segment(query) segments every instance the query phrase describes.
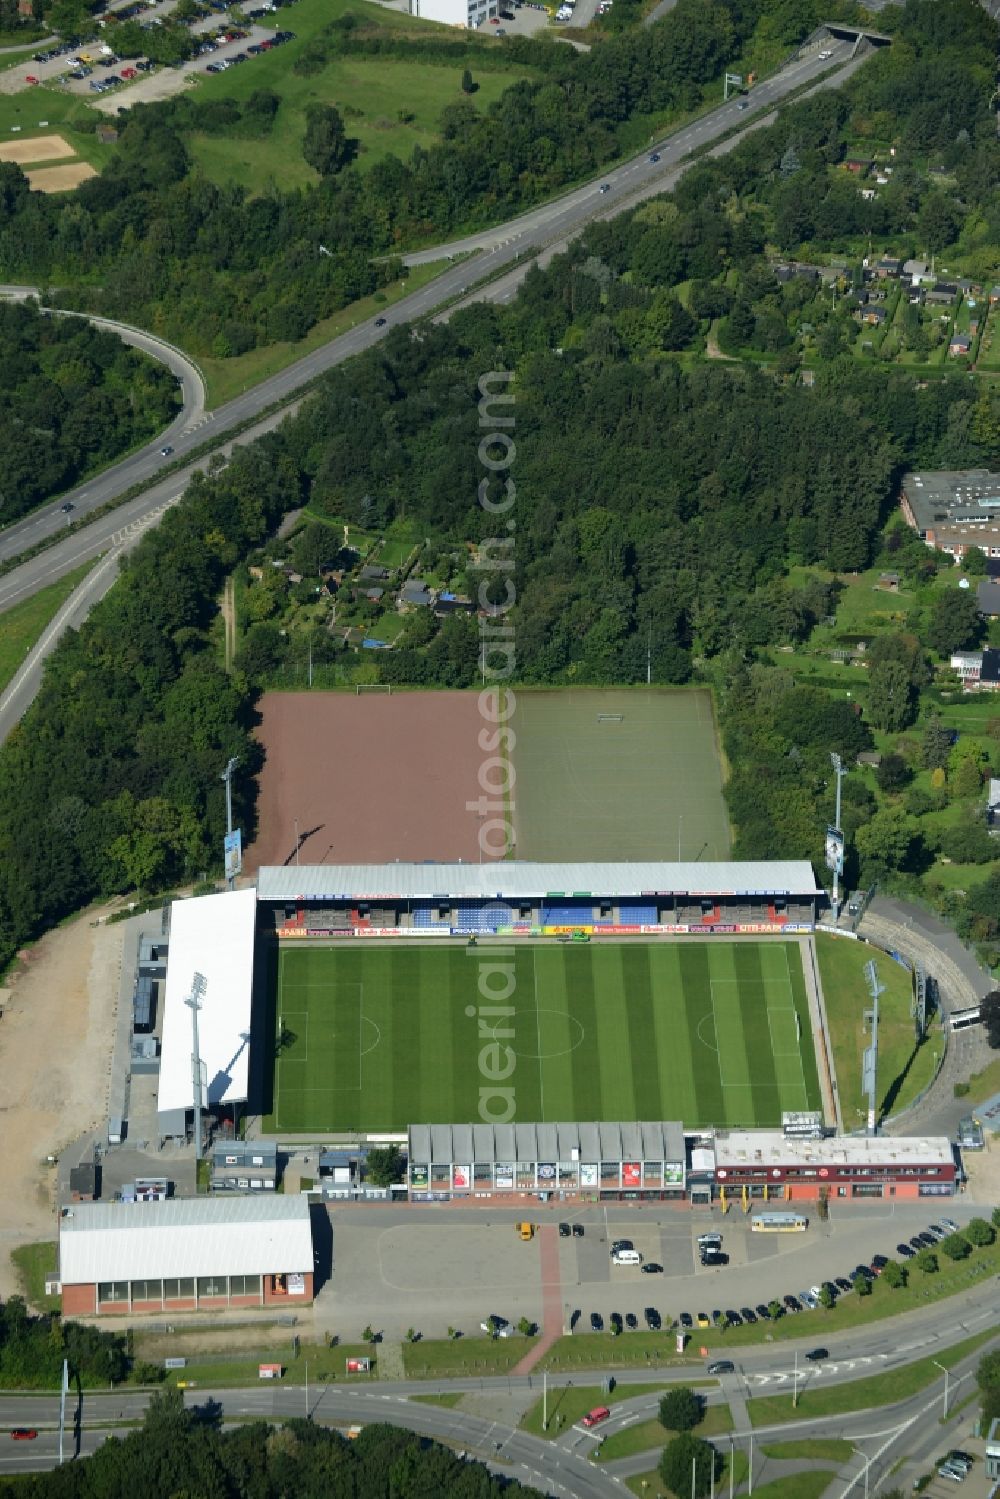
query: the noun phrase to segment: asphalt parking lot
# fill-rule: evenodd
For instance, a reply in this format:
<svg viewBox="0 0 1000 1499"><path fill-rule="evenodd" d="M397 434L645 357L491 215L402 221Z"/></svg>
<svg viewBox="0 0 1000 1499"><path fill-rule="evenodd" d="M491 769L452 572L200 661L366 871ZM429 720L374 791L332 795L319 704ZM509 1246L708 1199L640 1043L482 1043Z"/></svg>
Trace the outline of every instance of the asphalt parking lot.
<svg viewBox="0 0 1000 1499"><path fill-rule="evenodd" d="M559 1210L440 1207L332 1207L334 1268L314 1308L318 1325L350 1340L367 1324L393 1338L413 1326L429 1336L444 1336L450 1326L477 1334L480 1322L494 1313L515 1323L523 1316L541 1325L544 1299L560 1298L565 1324L577 1310L582 1330L592 1312L642 1315L645 1306L655 1306L665 1321L681 1313L766 1303L840 1275L850 1277L856 1265L879 1253L895 1258L895 1245L945 1214L963 1222L977 1211L970 1202L941 1200L927 1203L846 1205L832 1210L830 1221L812 1220L805 1234L752 1234L743 1212L722 1213L625 1204L563 1211L563 1221L583 1225L583 1237L558 1237ZM662 1264L662 1274L612 1265L609 1245L616 1238L629 1238L646 1261ZM698 1233L721 1231L730 1264L721 1268L703 1268L695 1246ZM526 1244L517 1239L514 1224L528 1216L554 1239L558 1255L544 1259L540 1234Z"/></svg>

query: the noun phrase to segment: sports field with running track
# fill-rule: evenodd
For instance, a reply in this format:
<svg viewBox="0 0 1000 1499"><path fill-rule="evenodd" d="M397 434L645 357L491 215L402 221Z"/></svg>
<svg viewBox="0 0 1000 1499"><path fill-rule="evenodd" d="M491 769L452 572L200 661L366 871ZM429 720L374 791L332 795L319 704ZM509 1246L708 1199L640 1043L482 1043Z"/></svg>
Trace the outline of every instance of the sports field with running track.
<svg viewBox="0 0 1000 1499"><path fill-rule="evenodd" d="M403 1130L411 1123L480 1121L481 1051L493 1041L513 1053L513 1067L503 1086L514 1089L514 1122L675 1119L689 1126L776 1126L783 1110L819 1109L821 1103L799 944L684 939L473 947L452 943L353 942L350 946L281 946L270 963L269 1023L274 1037L272 1096L266 1103L265 1128L285 1132ZM478 981L490 963L504 965L491 980L494 992L514 984L501 1019L487 1017Z"/></svg>

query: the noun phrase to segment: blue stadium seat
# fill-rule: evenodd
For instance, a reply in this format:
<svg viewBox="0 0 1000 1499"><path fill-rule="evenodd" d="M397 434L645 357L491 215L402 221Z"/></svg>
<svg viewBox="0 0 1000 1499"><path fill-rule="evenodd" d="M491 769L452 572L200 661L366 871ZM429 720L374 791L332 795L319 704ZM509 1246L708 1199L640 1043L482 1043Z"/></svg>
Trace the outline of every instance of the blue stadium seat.
<svg viewBox="0 0 1000 1499"><path fill-rule="evenodd" d="M419 928L426 928L436 925L435 912L433 908L428 906L414 906L412 910L413 926Z"/></svg>
<svg viewBox="0 0 1000 1499"><path fill-rule="evenodd" d="M656 906L632 904L621 904L620 909L621 925L651 925L658 923L658 912Z"/></svg>
<svg viewBox="0 0 1000 1499"><path fill-rule="evenodd" d="M541 918L541 924L548 926L583 926L594 924L591 907L572 906L564 907L542 907Z"/></svg>
<svg viewBox="0 0 1000 1499"><path fill-rule="evenodd" d="M500 927L508 927L514 924L514 911L503 902L461 902L458 911L457 929L471 933L492 931Z"/></svg>

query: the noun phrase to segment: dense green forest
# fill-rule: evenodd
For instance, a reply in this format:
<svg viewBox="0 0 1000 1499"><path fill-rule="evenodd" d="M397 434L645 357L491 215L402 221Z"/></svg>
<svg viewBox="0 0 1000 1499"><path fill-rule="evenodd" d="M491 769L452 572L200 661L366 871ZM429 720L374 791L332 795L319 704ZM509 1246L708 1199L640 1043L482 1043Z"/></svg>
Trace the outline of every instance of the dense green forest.
<svg viewBox="0 0 1000 1499"><path fill-rule="evenodd" d="M134 1499L135 1494L209 1496L213 1499L316 1499L456 1499L517 1499L538 1494L512 1479L494 1477L483 1464L457 1457L452 1451L404 1430L381 1424L366 1425L353 1440L301 1418L275 1427L259 1420L222 1432L220 1409L185 1410L180 1391L166 1390L154 1396L141 1427L123 1438L111 1438L97 1452L45 1474L22 1478L19 1490L38 1499Z"/></svg>
<svg viewBox="0 0 1000 1499"><path fill-rule="evenodd" d="M393 279L400 271L392 256L406 242L439 238L464 225L494 223L594 172L621 152L616 131L627 120L697 104L702 83L715 76L753 30L761 0L680 0L677 9L648 31L612 38L592 54L511 39L512 56L547 68L542 80L517 84L485 115L463 100L444 111L441 143L431 150L415 149L408 163L391 156L363 174L355 168L333 171L311 190L250 196L241 189L220 189L194 174L177 125L187 121L188 101L130 109L115 156L103 172L67 196L30 193L24 173L13 163L0 163L0 274L63 290L61 301L156 328L196 353L227 357L264 343L302 337L315 322ZM265 101L260 110L239 110L239 129L267 133L274 122Z"/></svg>
<svg viewBox="0 0 1000 1499"><path fill-rule="evenodd" d="M24 303L0 303L0 526L6 525L129 449L157 435L178 410L178 384L166 367L121 342L115 333L98 329L81 319L48 315Z"/></svg>
<svg viewBox="0 0 1000 1499"><path fill-rule="evenodd" d="M74 1322L64 1322L57 1317L32 1315L21 1296L14 1296L0 1304L0 1387L8 1389L44 1389L51 1392L60 1388L64 1359L68 1364L71 1381L82 1387L102 1387L122 1382L128 1375L130 1364L123 1335Z"/></svg>

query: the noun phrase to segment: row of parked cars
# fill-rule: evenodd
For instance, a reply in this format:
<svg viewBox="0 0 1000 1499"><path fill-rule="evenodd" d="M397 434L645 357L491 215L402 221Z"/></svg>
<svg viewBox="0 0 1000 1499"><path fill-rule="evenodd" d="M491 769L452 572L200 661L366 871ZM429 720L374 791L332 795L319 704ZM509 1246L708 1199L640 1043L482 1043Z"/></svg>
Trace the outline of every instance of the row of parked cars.
<svg viewBox="0 0 1000 1499"><path fill-rule="evenodd" d="M633 1313L628 1313L623 1317L619 1312L611 1312L608 1318L608 1329L614 1337L626 1330L638 1330L638 1317ZM662 1326L662 1319L656 1307L649 1306L644 1309L643 1318L646 1328L651 1331L659 1331ZM605 1325L603 1315L593 1311L590 1315L590 1327L592 1332L599 1333L603 1331ZM574 1314L570 1325L574 1327L579 1314Z"/></svg>
<svg viewBox="0 0 1000 1499"><path fill-rule="evenodd" d="M974 1459L966 1452L957 1449L952 1451L947 1459L938 1467L938 1475L956 1482L962 1482L969 1474L974 1464Z"/></svg>
<svg viewBox="0 0 1000 1499"><path fill-rule="evenodd" d="M231 66L240 64L248 60L250 56L255 56L295 39L291 31L275 31L273 38L265 40L258 44L250 44L247 49L231 56L209 64L206 69L206 73L217 74ZM245 37L248 33L238 30L222 33L218 42L207 41L198 48L199 55L217 50L218 45Z"/></svg>
<svg viewBox="0 0 1000 1499"><path fill-rule="evenodd" d="M680 1324L684 1329L735 1326L773 1320L785 1315L815 1309L823 1304L824 1293L832 1301L855 1290L858 1277L872 1281L882 1274L889 1260L885 1255L875 1254L869 1264L858 1264L849 1277L840 1276L794 1294L788 1293L769 1304L759 1303L755 1308L744 1307L739 1310L700 1312L694 1317L685 1311L679 1315ZM912 1258L922 1250L934 1247L950 1234L958 1232L959 1226L951 1219L945 1218L896 1246L898 1256L904 1260ZM727 1257L722 1253L722 1238L720 1234L710 1233L699 1237L698 1243L702 1266L714 1266L728 1263ZM808 1358L818 1353L826 1358L826 1350L815 1350Z"/></svg>

